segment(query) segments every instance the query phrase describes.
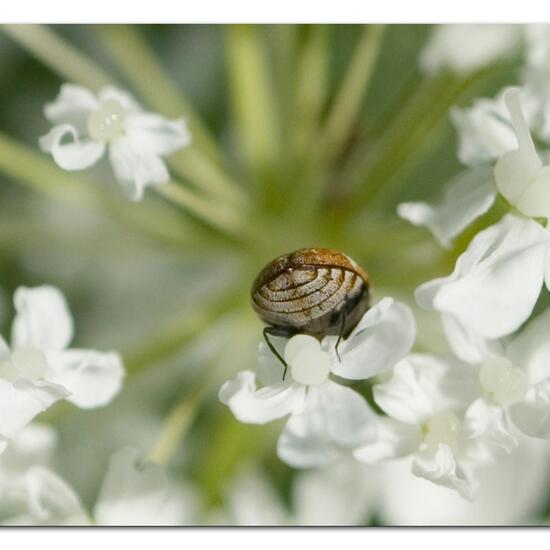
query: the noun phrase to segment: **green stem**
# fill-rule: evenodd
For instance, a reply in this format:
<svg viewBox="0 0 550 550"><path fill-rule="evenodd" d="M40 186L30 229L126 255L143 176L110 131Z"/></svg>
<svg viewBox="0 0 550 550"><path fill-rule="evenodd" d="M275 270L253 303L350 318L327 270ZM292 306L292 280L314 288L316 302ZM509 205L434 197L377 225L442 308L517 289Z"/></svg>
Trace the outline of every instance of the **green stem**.
<svg viewBox="0 0 550 550"><path fill-rule="evenodd" d="M182 186L171 181L155 187L156 192L167 199L174 204L180 206L209 225L219 230L228 235L237 236L242 236L245 231L244 219L233 209L213 202L207 198L200 197L195 193Z"/></svg>
<svg viewBox="0 0 550 550"><path fill-rule="evenodd" d="M487 75L485 70L463 79L450 75L443 75L423 83L413 98L409 106L396 118L377 142L356 165L348 169L349 179L346 183L344 176L343 186L348 185L353 194L349 204L350 209L356 212L364 209L400 174L405 165L409 166L424 149L426 144L445 121L449 108L470 88Z"/></svg>
<svg viewBox="0 0 550 550"><path fill-rule="evenodd" d="M150 461L160 465L166 466L186 434L195 417L200 404L208 386L204 378L189 395L185 395L170 411L164 422L159 436L157 440L154 444L148 456Z"/></svg>
<svg viewBox="0 0 550 550"><path fill-rule="evenodd" d="M88 58L46 26L38 25L4 25L3 30L30 53L63 78L72 82L77 82L91 89L96 90L112 81L108 74Z"/></svg>
<svg viewBox="0 0 550 550"><path fill-rule="evenodd" d="M261 175L268 168L275 166L279 158L280 144L280 130L276 115L272 84L269 77L268 62L260 34L260 29L247 25L232 25L227 28L227 49L230 87L236 126L245 162L255 176Z"/></svg>
<svg viewBox="0 0 550 550"><path fill-rule="evenodd" d="M121 196L121 200L114 200L102 191L98 185L84 177L75 173L61 170L46 157L0 133L0 172L36 190L64 203L111 213L116 220L120 220L169 242L175 242L179 247L190 239L186 236L192 229L185 221L172 213L170 209L160 204L143 204L138 207Z"/></svg>
<svg viewBox="0 0 550 550"><path fill-rule="evenodd" d="M377 62L382 42L384 26L380 25L373 25L364 28L343 81L328 116L320 141L324 157L328 158L328 163L332 159L337 158L344 146L357 117L361 105L361 101L366 94Z"/></svg>
<svg viewBox="0 0 550 550"><path fill-rule="evenodd" d="M187 179L197 187L212 197L222 201L229 201L233 204L235 208L242 210L248 208L249 204L248 198L242 189L206 157L193 147L182 150L174 155L169 161L170 166L182 177Z"/></svg>
<svg viewBox="0 0 550 550"><path fill-rule="evenodd" d="M294 154L298 161L307 156L307 152L317 143L317 134L319 130L321 112L327 96L328 70L328 28L323 25L315 25L310 28L298 62L298 68L296 72L297 83L295 93L295 111L292 118L293 122L293 132Z"/></svg>

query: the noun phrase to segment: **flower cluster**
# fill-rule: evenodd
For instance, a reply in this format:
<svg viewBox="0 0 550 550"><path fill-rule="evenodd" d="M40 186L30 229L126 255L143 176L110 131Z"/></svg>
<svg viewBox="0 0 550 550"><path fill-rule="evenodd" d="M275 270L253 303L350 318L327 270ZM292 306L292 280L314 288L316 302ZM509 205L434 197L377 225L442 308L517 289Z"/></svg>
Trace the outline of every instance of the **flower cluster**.
<svg viewBox="0 0 550 550"><path fill-rule="evenodd" d="M73 348L68 348L73 336L73 322L63 295L56 287L42 286L34 288L19 287L15 292L14 303L16 313L12 326L10 347L0 335L0 452L4 450L9 440L13 438L39 414L61 399L65 399L75 405L85 409L103 406L109 403L120 390L124 373L121 359L117 353Z"/></svg>
<svg viewBox="0 0 550 550"><path fill-rule="evenodd" d="M51 427L39 423L29 425L19 432L5 453L0 456L0 493L3 497L0 509L0 525L114 525L180 525L190 523L197 505L197 499L192 488L175 482L168 477L161 467L142 459L136 449L124 448L115 453L111 459L92 512L88 513L79 496L69 484L51 468L51 457L56 445L56 433Z"/></svg>

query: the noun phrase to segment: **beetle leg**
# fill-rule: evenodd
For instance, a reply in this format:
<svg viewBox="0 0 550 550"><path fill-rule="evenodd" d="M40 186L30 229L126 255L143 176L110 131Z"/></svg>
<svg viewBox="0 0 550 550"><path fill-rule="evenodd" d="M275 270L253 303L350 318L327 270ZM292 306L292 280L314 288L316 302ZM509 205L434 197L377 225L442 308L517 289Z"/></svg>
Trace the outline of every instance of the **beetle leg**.
<svg viewBox="0 0 550 550"><path fill-rule="evenodd" d="M288 367L288 365L284 359L279 353L271 342L268 337L269 334L276 335L281 335L275 330L271 327L265 327L263 330L263 336L265 341L267 345L271 351L278 359L284 367L283 378L282 378L284 382L286 374Z"/></svg>
<svg viewBox="0 0 550 550"><path fill-rule="evenodd" d="M343 335L346 323L346 310L344 309L342 313L341 323L340 328L340 330L337 341L335 345L335 351L338 358L338 360L341 364L341 358L338 349L338 347L343 337Z"/></svg>

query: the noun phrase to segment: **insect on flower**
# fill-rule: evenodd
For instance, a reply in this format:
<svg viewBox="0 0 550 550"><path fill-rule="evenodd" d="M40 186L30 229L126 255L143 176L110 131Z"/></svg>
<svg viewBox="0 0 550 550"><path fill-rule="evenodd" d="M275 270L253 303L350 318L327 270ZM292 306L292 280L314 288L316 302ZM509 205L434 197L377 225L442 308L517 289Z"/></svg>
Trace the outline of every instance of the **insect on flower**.
<svg viewBox="0 0 550 550"><path fill-rule="evenodd" d="M285 367L283 379L288 365L269 340L268 335L290 337L296 334L305 334L320 338L327 335L339 335L335 347L337 355L340 341L348 336L369 308L369 282L367 273L349 257L337 251L321 248L305 248L276 258L263 268L253 283L251 293L253 307L261 319L269 325L263 329L264 338L270 349Z"/></svg>

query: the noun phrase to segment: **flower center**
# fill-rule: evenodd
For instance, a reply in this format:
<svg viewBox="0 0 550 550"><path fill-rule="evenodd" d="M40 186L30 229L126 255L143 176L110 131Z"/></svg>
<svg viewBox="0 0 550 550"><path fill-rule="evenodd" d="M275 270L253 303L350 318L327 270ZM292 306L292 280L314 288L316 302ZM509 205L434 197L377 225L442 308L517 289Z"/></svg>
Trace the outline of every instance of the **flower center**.
<svg viewBox="0 0 550 550"><path fill-rule="evenodd" d="M95 141L102 142L107 142L118 136L123 132L123 128L125 112L121 104L115 100L111 99L102 103L98 109L90 113L87 120L87 126L90 137Z"/></svg>
<svg viewBox="0 0 550 550"><path fill-rule="evenodd" d="M23 347L14 350L11 355L11 362L20 376L33 380L44 378L48 365L45 354L39 349L31 347Z"/></svg>
<svg viewBox="0 0 550 550"><path fill-rule="evenodd" d="M521 369L515 368L511 362L506 358L500 357L493 357L484 363L480 370L479 376L479 380L482 387L498 404L505 406L521 400L525 395L528 389L528 383L526 375Z"/></svg>
<svg viewBox="0 0 550 550"><path fill-rule="evenodd" d="M289 340L285 349L285 360L289 366L291 376L297 382L304 385L317 385L321 384L327 380L330 372L330 359L329 354L321 349L320 343L315 337L304 335L296 335Z"/></svg>
<svg viewBox="0 0 550 550"><path fill-rule="evenodd" d="M454 451L457 448L461 431L461 422L458 416L454 413L450 411L444 411L433 416L423 425L422 430L424 441L430 450L435 452L440 444L444 444L449 445Z"/></svg>

